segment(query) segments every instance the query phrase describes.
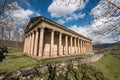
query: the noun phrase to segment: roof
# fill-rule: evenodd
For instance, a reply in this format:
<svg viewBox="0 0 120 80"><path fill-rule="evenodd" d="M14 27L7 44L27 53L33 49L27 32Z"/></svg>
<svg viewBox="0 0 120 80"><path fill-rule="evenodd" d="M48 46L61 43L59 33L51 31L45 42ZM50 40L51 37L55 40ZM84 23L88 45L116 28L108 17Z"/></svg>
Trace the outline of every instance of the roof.
<svg viewBox="0 0 120 80"><path fill-rule="evenodd" d="M92 41L91 39L84 36L66 27L55 22L49 19L42 16L38 16L38 17L31 18L25 30L25 33L29 31L28 30L30 26L31 22L33 25L32 24L31 28L36 25L42 21L48 21L52 23L50 24L55 24L53 25L58 26L68 31L80 36L84 38Z"/></svg>

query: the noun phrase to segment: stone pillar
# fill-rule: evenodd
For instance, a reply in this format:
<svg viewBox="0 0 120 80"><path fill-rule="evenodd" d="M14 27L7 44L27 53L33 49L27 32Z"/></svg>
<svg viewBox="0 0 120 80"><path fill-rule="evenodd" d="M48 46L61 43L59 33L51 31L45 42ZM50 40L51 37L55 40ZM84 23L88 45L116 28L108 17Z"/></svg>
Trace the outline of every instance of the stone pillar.
<svg viewBox="0 0 120 80"><path fill-rule="evenodd" d="M30 56L31 50L31 46L32 38L32 34L30 34L29 43L29 49L28 52Z"/></svg>
<svg viewBox="0 0 120 80"><path fill-rule="evenodd" d="M83 51L85 54L85 41L83 39Z"/></svg>
<svg viewBox="0 0 120 80"><path fill-rule="evenodd" d="M84 48L83 39L82 42L82 53L84 53Z"/></svg>
<svg viewBox="0 0 120 80"><path fill-rule="evenodd" d="M81 53L81 39L79 39L80 51L80 55Z"/></svg>
<svg viewBox="0 0 120 80"><path fill-rule="evenodd" d="M59 36L59 55L63 54L61 50L61 46L62 40L62 33L60 31Z"/></svg>
<svg viewBox="0 0 120 80"><path fill-rule="evenodd" d="M37 56L38 52L38 45L39 41L38 43L39 30L36 30L35 41L34 51L34 55Z"/></svg>
<svg viewBox="0 0 120 80"><path fill-rule="evenodd" d="M49 55L50 57L53 53L54 47L54 30L52 30L51 33L51 42L50 49L50 53Z"/></svg>
<svg viewBox="0 0 120 80"><path fill-rule="evenodd" d="M79 37L78 39L78 43L76 44L78 44L77 51L79 55L80 53L80 48Z"/></svg>
<svg viewBox="0 0 120 80"><path fill-rule="evenodd" d="M26 42L26 46L25 50L26 49L25 51L28 55L28 48L29 42L28 44L29 40L28 34L26 40L27 40Z"/></svg>
<svg viewBox="0 0 120 80"><path fill-rule="evenodd" d="M87 53L87 40L86 42L86 55Z"/></svg>
<svg viewBox="0 0 120 80"><path fill-rule="evenodd" d="M88 47L88 54L89 52L89 47L90 49L89 45L89 41L87 45Z"/></svg>
<svg viewBox="0 0 120 80"><path fill-rule="evenodd" d="M65 55L69 54L68 53L68 36L66 34L65 39L65 43L66 51Z"/></svg>
<svg viewBox="0 0 120 80"><path fill-rule="evenodd" d="M26 47L26 52L28 55L28 49L29 45L28 47L29 43L29 36L27 35Z"/></svg>
<svg viewBox="0 0 120 80"><path fill-rule="evenodd" d="M86 42L86 53L88 53L88 42Z"/></svg>
<svg viewBox="0 0 120 80"><path fill-rule="evenodd" d="M89 54L90 52L90 42L89 44Z"/></svg>
<svg viewBox="0 0 120 80"><path fill-rule="evenodd" d="M33 33L31 33L31 42L30 51L30 55L32 55L32 49L33 37Z"/></svg>
<svg viewBox="0 0 120 80"><path fill-rule="evenodd" d="M33 32L32 35L32 41L31 45L32 43L31 48L31 55L35 54L34 53L34 44L35 36L35 32Z"/></svg>
<svg viewBox="0 0 120 80"><path fill-rule="evenodd" d="M82 40L80 38L80 51L82 54Z"/></svg>
<svg viewBox="0 0 120 80"><path fill-rule="evenodd" d="M74 54L78 53L76 51L76 36L74 39Z"/></svg>
<svg viewBox="0 0 120 80"><path fill-rule="evenodd" d="M90 42L90 53L94 52L92 50L92 42Z"/></svg>
<svg viewBox="0 0 120 80"><path fill-rule="evenodd" d="M28 39L27 35L25 38L24 47L24 53L27 53L27 37Z"/></svg>
<svg viewBox="0 0 120 80"><path fill-rule="evenodd" d="M24 51L22 52L26 53L26 48L27 44L26 46L27 41L27 37L25 35L24 46Z"/></svg>
<svg viewBox="0 0 120 80"><path fill-rule="evenodd" d="M28 47L27 52L29 55L30 47L30 41L31 35L29 33L28 42Z"/></svg>
<svg viewBox="0 0 120 80"><path fill-rule="evenodd" d="M88 48L87 50L89 54L89 43L89 41L87 44L87 48Z"/></svg>
<svg viewBox="0 0 120 80"><path fill-rule="evenodd" d="M86 53L86 41L84 41L85 49L84 48L85 51L84 52Z"/></svg>
<svg viewBox="0 0 120 80"><path fill-rule="evenodd" d="M70 54L73 54L73 40L71 35L70 40L70 45L71 51L70 49Z"/></svg>
<svg viewBox="0 0 120 80"><path fill-rule="evenodd" d="M43 45L44 33L44 28L40 28L40 33L39 46L39 54L38 55L39 57L43 57L44 56L43 51Z"/></svg>

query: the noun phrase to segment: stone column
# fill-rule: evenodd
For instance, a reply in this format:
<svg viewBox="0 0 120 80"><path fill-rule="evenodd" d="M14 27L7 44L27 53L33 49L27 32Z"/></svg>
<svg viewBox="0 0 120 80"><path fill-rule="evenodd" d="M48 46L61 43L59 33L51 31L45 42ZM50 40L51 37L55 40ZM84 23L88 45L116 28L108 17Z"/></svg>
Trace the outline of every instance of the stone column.
<svg viewBox="0 0 120 80"><path fill-rule="evenodd" d="M85 49L84 48L85 51L84 52L86 53L86 41L84 41Z"/></svg>
<svg viewBox="0 0 120 80"><path fill-rule="evenodd" d="M80 51L80 55L81 53L81 39L79 39Z"/></svg>
<svg viewBox="0 0 120 80"><path fill-rule="evenodd" d="M24 45L24 53L27 53L27 41L28 43L27 39L28 37L26 35Z"/></svg>
<svg viewBox="0 0 120 80"><path fill-rule="evenodd" d="M87 40L86 42L86 55L87 53Z"/></svg>
<svg viewBox="0 0 120 80"><path fill-rule="evenodd" d="M30 55L32 55L32 49L33 37L33 33L31 33L31 40L30 51Z"/></svg>
<svg viewBox="0 0 120 80"><path fill-rule="evenodd" d="M26 53L26 49L27 37L25 36L24 44L24 48L23 52Z"/></svg>
<svg viewBox="0 0 120 80"><path fill-rule="evenodd" d="M89 44L89 54L90 52L90 42Z"/></svg>
<svg viewBox="0 0 120 80"><path fill-rule="evenodd" d="M89 45L89 41L87 45L88 47L88 54L89 52L89 47L90 49Z"/></svg>
<svg viewBox="0 0 120 80"><path fill-rule="evenodd" d="M50 49L50 53L49 55L50 57L53 53L54 47L54 30L52 30L51 33L51 42Z"/></svg>
<svg viewBox="0 0 120 80"><path fill-rule="evenodd" d="M29 36L27 35L26 47L26 52L28 55L28 49L29 45L28 47L29 43Z"/></svg>
<svg viewBox="0 0 120 80"><path fill-rule="evenodd" d="M37 56L38 52L38 45L39 41L38 43L39 30L36 30L35 40L34 51L34 55Z"/></svg>
<svg viewBox="0 0 120 80"><path fill-rule="evenodd" d="M86 53L88 53L88 42L86 40Z"/></svg>
<svg viewBox="0 0 120 80"><path fill-rule="evenodd" d="M30 47L30 41L31 35L29 34L28 43L28 47L27 52L29 55Z"/></svg>
<svg viewBox="0 0 120 80"><path fill-rule="evenodd" d="M88 49L87 50L89 54L89 42L87 43Z"/></svg>
<svg viewBox="0 0 120 80"><path fill-rule="evenodd" d="M39 57L43 57L44 56L43 51L43 45L44 33L44 28L40 28L40 33L39 46L39 54L38 55Z"/></svg>
<svg viewBox="0 0 120 80"><path fill-rule="evenodd" d="M76 51L76 36L74 39L74 54L78 53Z"/></svg>
<svg viewBox="0 0 120 80"><path fill-rule="evenodd" d="M61 46L62 40L62 33L60 31L59 36L59 55L63 54L61 50Z"/></svg>
<svg viewBox="0 0 120 80"><path fill-rule="evenodd" d="M77 51L79 55L80 53L80 48L79 37L78 39L78 44L77 42L78 45L77 50L79 51Z"/></svg>
<svg viewBox="0 0 120 80"><path fill-rule="evenodd" d="M32 34L30 34L29 43L29 51L28 52L30 56L31 50L31 46L32 38Z"/></svg>
<svg viewBox="0 0 120 80"><path fill-rule="evenodd" d="M34 53L34 44L35 36L35 32L33 32L32 35L32 41L31 45L32 43L31 48L31 55L35 54Z"/></svg>
<svg viewBox="0 0 120 80"><path fill-rule="evenodd" d="M83 39L83 51L85 54L85 41Z"/></svg>
<svg viewBox="0 0 120 80"><path fill-rule="evenodd" d="M73 54L73 40L71 35L70 40L70 45L71 51L70 49L70 54Z"/></svg>
<svg viewBox="0 0 120 80"><path fill-rule="evenodd" d="M84 48L83 39L82 42L82 53L84 53Z"/></svg>
<svg viewBox="0 0 120 80"><path fill-rule="evenodd" d="M65 39L65 43L66 51L65 55L69 54L68 53L68 36L66 34Z"/></svg>
<svg viewBox="0 0 120 80"><path fill-rule="evenodd" d="M27 35L27 42L26 53L28 54L29 42L29 35Z"/></svg>
<svg viewBox="0 0 120 80"><path fill-rule="evenodd" d="M90 53L94 52L92 50L92 41L90 44Z"/></svg>

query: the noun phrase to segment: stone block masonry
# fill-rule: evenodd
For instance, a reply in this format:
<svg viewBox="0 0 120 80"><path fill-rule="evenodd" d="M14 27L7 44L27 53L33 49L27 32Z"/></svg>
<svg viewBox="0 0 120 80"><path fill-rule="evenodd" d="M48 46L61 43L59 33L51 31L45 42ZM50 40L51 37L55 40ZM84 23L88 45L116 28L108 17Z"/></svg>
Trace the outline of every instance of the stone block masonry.
<svg viewBox="0 0 120 80"><path fill-rule="evenodd" d="M33 18L29 21L27 28L26 26L25 34L24 51L24 53L32 57L41 59L46 58L50 58L66 56L76 55L85 54L93 54L92 47L92 40L71 30L67 28L66 28L63 26L48 19L42 16L37 17Z"/></svg>
<svg viewBox="0 0 120 80"><path fill-rule="evenodd" d="M77 66L83 64L87 63L94 62L98 61L103 55L104 57L104 54L96 54L92 55L89 57L81 59L82 58L77 58L64 61L56 63L49 64L38 66L31 68L26 68L19 70L15 72L9 72L5 74L1 75L0 76L0 80L19 80L20 78L20 80L24 79L25 80L24 78L27 78L31 75L37 74L38 72L44 74L46 74L40 77L38 78L40 79L34 79L37 80L48 80L46 79L45 79L45 75L48 75L50 78L49 74L54 74L54 69L57 70L55 74L58 75L60 75L62 72L63 75L67 75L63 73L66 73L67 71L67 67L73 65L74 68L77 68Z"/></svg>

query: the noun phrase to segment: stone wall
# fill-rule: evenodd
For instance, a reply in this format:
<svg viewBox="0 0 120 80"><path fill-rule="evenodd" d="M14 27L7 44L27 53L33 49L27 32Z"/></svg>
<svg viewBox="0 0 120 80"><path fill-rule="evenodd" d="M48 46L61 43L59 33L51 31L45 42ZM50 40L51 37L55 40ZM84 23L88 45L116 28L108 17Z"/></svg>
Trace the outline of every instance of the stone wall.
<svg viewBox="0 0 120 80"><path fill-rule="evenodd" d="M65 74L68 70L70 66L73 66L73 68L77 68L76 66L80 65L81 64L92 62L95 62L99 60L103 55L103 54L95 54L90 57L83 59L77 58L69 60L68 60L61 62L57 63L49 64L38 66L31 68L27 68L19 70L15 72L7 73L0 76L0 80L16 80L16 79L18 80L22 78L22 79L26 78L30 78L31 75L33 75L33 76L39 72L39 79L34 79L37 80L46 80L46 77L45 77L47 74L47 78L51 78L49 79L52 80L52 76L53 78L55 74L56 75L58 76L61 75L65 75ZM43 75L40 75L41 74Z"/></svg>

